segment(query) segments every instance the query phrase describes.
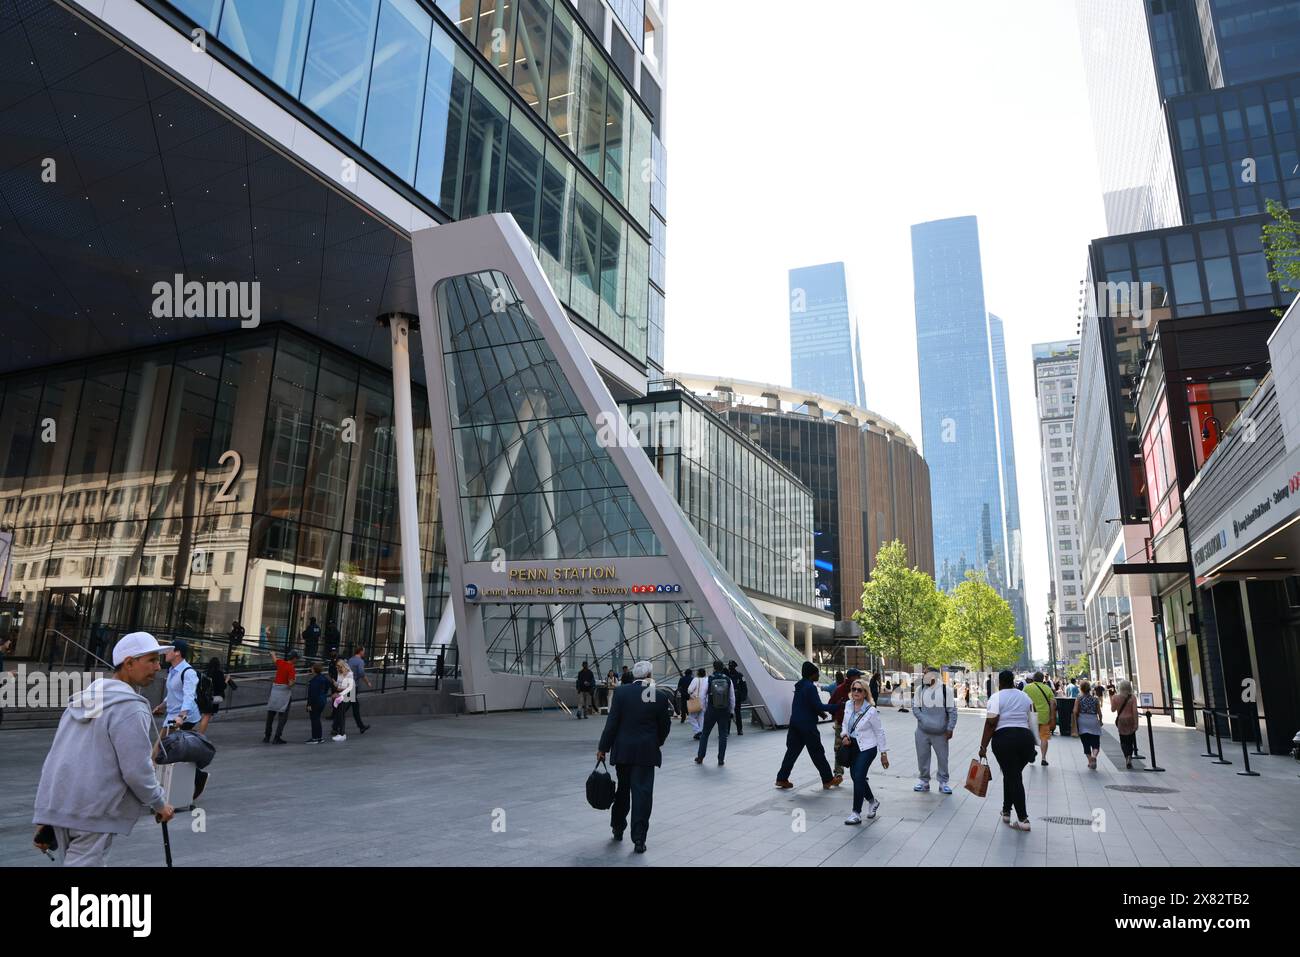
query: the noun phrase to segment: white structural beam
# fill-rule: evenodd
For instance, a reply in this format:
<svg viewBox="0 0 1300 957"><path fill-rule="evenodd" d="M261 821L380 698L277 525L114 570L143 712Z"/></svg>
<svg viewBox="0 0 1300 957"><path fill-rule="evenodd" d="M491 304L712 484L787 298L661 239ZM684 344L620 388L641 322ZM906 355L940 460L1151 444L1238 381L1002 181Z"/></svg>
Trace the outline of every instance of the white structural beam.
<svg viewBox="0 0 1300 957"><path fill-rule="evenodd" d="M413 418L410 373L410 333L415 317L402 313L393 313L380 317L380 322L389 329L392 352L394 427L396 443L399 516L403 588L405 599L405 638L407 654L424 652L425 624L416 483Z"/></svg>

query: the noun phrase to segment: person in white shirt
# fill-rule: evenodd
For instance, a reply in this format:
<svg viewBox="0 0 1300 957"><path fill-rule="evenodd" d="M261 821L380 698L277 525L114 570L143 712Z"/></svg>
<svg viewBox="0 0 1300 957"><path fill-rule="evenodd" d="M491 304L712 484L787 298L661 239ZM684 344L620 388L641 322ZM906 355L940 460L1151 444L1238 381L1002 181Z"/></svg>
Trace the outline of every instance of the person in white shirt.
<svg viewBox="0 0 1300 957"><path fill-rule="evenodd" d="M335 662L336 674L334 681L336 691L333 701L333 733L332 740L336 742L346 741L345 726L345 719L349 703L353 700L355 692L355 679L352 671L346 659L340 658Z"/></svg>
<svg viewBox="0 0 1300 957"><path fill-rule="evenodd" d="M867 681L859 678L853 680L843 716L840 745L857 750L850 765L851 778L853 782L853 811L845 820L845 825L859 825L862 820L861 814L864 802L869 802L867 817L872 819L876 816L880 803L873 795L867 779L869 768L879 753L883 769L889 769L885 733L879 714L870 698Z"/></svg>
<svg viewBox="0 0 1300 957"><path fill-rule="evenodd" d="M694 739L699 740L702 734L707 704L707 689L708 681L704 668L698 668L696 676L691 682L688 689L688 699L699 701L700 709L694 713L690 713L688 704L688 718L695 731Z"/></svg>
<svg viewBox="0 0 1300 957"><path fill-rule="evenodd" d="M1014 688L1014 674L1007 669L999 673L999 690L990 697L987 706L988 713L979 750L979 757L984 759L991 739L995 757L1002 771L1004 791L1002 813L1003 821L1016 830L1030 831L1022 773L1025 766L1035 759L1037 716L1032 699L1025 692ZM1018 820L1013 822L1010 814L1014 805Z"/></svg>

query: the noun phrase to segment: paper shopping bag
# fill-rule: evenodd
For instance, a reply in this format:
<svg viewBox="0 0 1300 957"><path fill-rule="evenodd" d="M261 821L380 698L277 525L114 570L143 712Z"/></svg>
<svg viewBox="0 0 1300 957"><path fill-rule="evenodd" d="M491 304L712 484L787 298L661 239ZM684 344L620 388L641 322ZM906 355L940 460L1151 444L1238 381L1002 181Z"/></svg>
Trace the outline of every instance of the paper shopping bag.
<svg viewBox="0 0 1300 957"><path fill-rule="evenodd" d="M991 771L985 759L971 759L965 784L966 789L977 796L982 798L986 796L991 776Z"/></svg>

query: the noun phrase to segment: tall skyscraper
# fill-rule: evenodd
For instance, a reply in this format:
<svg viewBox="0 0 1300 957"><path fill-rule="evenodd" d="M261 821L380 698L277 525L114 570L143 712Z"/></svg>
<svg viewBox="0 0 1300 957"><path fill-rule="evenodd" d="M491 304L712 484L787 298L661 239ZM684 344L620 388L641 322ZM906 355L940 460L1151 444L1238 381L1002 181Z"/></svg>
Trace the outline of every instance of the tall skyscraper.
<svg viewBox="0 0 1300 957"><path fill-rule="evenodd" d="M947 591L962 581L968 568L984 571L996 587L1005 582L1005 524L1001 483L997 418L987 316L984 299L977 220L970 216L912 225L914 290L924 454L931 470L936 573L939 586Z"/></svg>
<svg viewBox="0 0 1300 957"><path fill-rule="evenodd" d="M1114 235L1173 226L1181 224L1168 128L1161 107L1156 73L1153 68L1144 7L1146 0L1077 0L1077 11L1108 234Z"/></svg>
<svg viewBox="0 0 1300 957"><path fill-rule="evenodd" d="M1079 341L1042 342L1032 346L1041 454L1043 502L1050 574L1049 614L1055 624L1049 637L1049 659L1055 659L1057 666L1072 661L1087 650L1083 598L1083 563L1079 539L1076 488L1071 464L1074 434L1074 397L1078 379Z"/></svg>
<svg viewBox="0 0 1300 957"><path fill-rule="evenodd" d="M1004 332L1001 319L990 313L988 319L991 364L995 394L1001 488L1003 500L1003 595L1008 601L1016 618L1017 634L1023 636L1025 643L1019 666L1028 667L1030 655L1030 634L1028 617L1024 599L1021 530L1013 431Z"/></svg>
<svg viewBox="0 0 1300 957"><path fill-rule="evenodd" d="M865 407L865 382L862 367L856 316L852 310L846 271L842 261L792 269L789 273L791 364L791 385L795 388L819 393Z"/></svg>

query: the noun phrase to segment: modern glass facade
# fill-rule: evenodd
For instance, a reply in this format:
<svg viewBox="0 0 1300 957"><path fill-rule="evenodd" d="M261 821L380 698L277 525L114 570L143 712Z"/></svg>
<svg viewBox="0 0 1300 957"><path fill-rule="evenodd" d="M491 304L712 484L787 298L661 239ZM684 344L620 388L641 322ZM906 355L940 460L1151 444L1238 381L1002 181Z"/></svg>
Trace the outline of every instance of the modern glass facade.
<svg viewBox="0 0 1300 957"><path fill-rule="evenodd" d="M1289 206L1300 205L1300 178L1297 174L1297 132L1300 128L1300 74L1284 78L1247 83L1225 89L1171 98L1166 106L1175 147L1174 157L1186 223L1228 219L1266 211L1266 199L1275 199ZM1300 54L1291 63L1300 64Z"/></svg>
<svg viewBox="0 0 1300 957"><path fill-rule="evenodd" d="M233 663L265 668L268 652L301 643L299 635L313 615L329 637L331 623L340 642L365 644L375 655L401 654L404 618L390 374L287 327L271 327L10 376L0 381L0 522L14 534L9 600L22 603L18 656L81 660L54 631L87 645L102 632L109 641L140 628L165 639L186 636L202 655L224 654L232 621L245 628L244 642L232 649ZM427 400L418 388L414 400L422 565L429 636L441 612L445 585Z"/></svg>
<svg viewBox="0 0 1300 957"><path fill-rule="evenodd" d="M457 493L465 562L635 558L668 555L609 451L621 441L617 423L606 423L598 432L592 411L583 406L540 326L508 277L501 272L481 272L442 280L434 289L452 440L454 474L442 477ZM513 603L479 604L489 668L498 673L570 677L584 659L602 670L643 656L672 668L707 665L719 651L706 623L689 602L663 604L556 602L529 608ZM679 476L698 475L684 504L693 509L713 494L711 517L742 529L741 539L729 541L715 533L709 546L684 523L744 635L771 676L787 681L798 678L801 660L762 617L713 555L713 548L731 554L758 577L761 557L750 549L762 531L755 527L747 540L741 514L723 515L716 508L739 500L738 494L717 495L716 482L758 482L762 478L733 458L741 443L716 442L703 418L687 418L682 436L702 449L705 472L697 473L691 457L677 458Z"/></svg>
<svg viewBox="0 0 1300 957"><path fill-rule="evenodd" d="M1159 77L1152 65L1152 49L1145 4L1136 0L1075 0L1108 234L1112 235L1175 226L1182 222L1172 166L1170 140L1162 106L1160 81L1165 79L1164 73L1179 69L1170 62L1163 67ZM1191 5L1170 0L1149 0L1162 9Z"/></svg>
<svg viewBox="0 0 1300 957"><path fill-rule="evenodd" d="M1272 77L1292 71L1300 59L1300 0L1208 0L1214 32L1214 54L1218 62L1222 83L1229 86Z"/></svg>
<svg viewBox="0 0 1300 957"><path fill-rule="evenodd" d="M865 405L865 383L863 374L856 316L851 307L846 271L842 261L789 270L791 366L791 384L797 389L806 390L861 406Z"/></svg>
<svg viewBox="0 0 1300 957"><path fill-rule="evenodd" d="M501 211L512 213L533 245L559 298L576 316L643 365L648 356L651 164L651 117L630 88L616 74L599 42L584 30L562 0L268 0L177 0L170 4L243 60L453 220Z"/></svg>
<svg viewBox="0 0 1300 957"><path fill-rule="evenodd" d="M931 472L935 565L940 586L948 591L963 580L966 569L989 570L991 562L1001 566L1004 549L1000 458L987 317L985 309L977 221L972 216L913 225L912 239L916 324L924 454ZM989 576L992 583L1000 578L996 571Z"/></svg>
<svg viewBox="0 0 1300 957"><path fill-rule="evenodd" d="M567 558L574 559L663 555L662 546L601 443L600 435L579 403L541 333L504 273L482 273L444 281L435 292L442 321L441 330L466 555L464 561L484 561L498 554L506 561Z"/></svg>
<svg viewBox="0 0 1300 957"><path fill-rule="evenodd" d="M794 604L814 607L814 544L813 495L801 481L760 447L747 440L696 399L680 389L658 389L654 383L649 397L623 405L629 426L654 463L661 478L697 532L733 581L748 592Z"/></svg>
<svg viewBox="0 0 1300 957"><path fill-rule="evenodd" d="M1003 596L1011 606L1016 622L1016 633L1024 638L1024 652L1019 664L1028 668L1030 646L1030 626L1023 596L1022 547L1018 489L1004 331L1002 321L990 312L988 319L993 381L995 387L1000 471L1002 484L1004 556L1000 563L1003 570Z"/></svg>

